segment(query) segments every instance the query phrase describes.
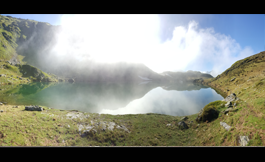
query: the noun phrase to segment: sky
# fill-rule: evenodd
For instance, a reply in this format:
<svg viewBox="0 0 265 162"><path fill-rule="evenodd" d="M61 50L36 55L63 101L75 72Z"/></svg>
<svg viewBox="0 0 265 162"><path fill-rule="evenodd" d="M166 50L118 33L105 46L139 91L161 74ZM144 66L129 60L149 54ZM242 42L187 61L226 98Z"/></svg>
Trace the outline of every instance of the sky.
<svg viewBox="0 0 265 162"><path fill-rule="evenodd" d="M63 25L63 31L60 35L59 40L54 50L61 55L67 56L67 53L75 53L77 59L82 60L91 59L100 62L117 62L121 61L142 63L154 71L160 73L166 71L185 71L189 70L205 72L209 72L215 77L220 74L228 68L236 61L260 52L265 50L265 14L251 14L247 15L243 14L235 15L237 14L217 14L195 15L191 14L185 15L176 14L170 15L165 14L161 15L88 15L38 14L1 14L1 15L34 20L42 22L47 22L53 25ZM76 38L75 46L72 42L72 35Z"/></svg>

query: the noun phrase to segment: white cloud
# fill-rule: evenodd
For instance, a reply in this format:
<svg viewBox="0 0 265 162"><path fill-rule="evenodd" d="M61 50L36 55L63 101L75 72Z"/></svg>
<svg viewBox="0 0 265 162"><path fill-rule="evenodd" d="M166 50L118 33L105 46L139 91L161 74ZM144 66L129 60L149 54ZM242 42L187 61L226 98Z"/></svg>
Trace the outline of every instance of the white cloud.
<svg viewBox="0 0 265 162"><path fill-rule="evenodd" d="M62 23L65 27L60 38L61 42L57 44L56 52L62 54L57 57L62 57L68 53L75 53L76 59L89 58L102 62L117 62L122 61L143 63L151 69L157 72L170 71L182 71L186 70L207 71L211 71L212 76L216 76L231 66L235 61L254 54L253 50L249 47L241 48L237 42L229 36L215 32L213 28L199 29L199 23L195 21L190 21L188 26L178 26L174 29L172 39L160 44L158 39L159 31L159 18L155 15L76 15L74 16L63 17ZM74 46L69 35L75 35L77 39L84 38L82 42L77 41L79 46Z"/></svg>
<svg viewBox="0 0 265 162"><path fill-rule="evenodd" d="M161 50L161 54L157 54L161 57L156 59L164 62L166 66L161 66L160 70L167 70L171 71L178 70L186 70L209 71L213 71L210 73L214 76L216 76L224 71L232 65L236 61L244 58L254 54L253 50L249 47L241 48L239 44L233 39L229 36L215 32L213 28L201 29L198 28L198 23L194 21L190 21L187 28L180 26L175 28L172 39L160 45ZM166 55L166 58L162 57ZM153 67L154 69L157 67Z"/></svg>

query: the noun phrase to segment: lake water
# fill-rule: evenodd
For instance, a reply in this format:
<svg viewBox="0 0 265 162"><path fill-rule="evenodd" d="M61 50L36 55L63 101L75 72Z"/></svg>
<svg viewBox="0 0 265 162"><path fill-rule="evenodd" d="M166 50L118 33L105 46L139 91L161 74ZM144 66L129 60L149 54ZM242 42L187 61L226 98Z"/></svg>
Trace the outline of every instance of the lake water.
<svg viewBox="0 0 265 162"><path fill-rule="evenodd" d="M181 83L169 85L164 85L162 86L155 83L149 83L134 84L116 83L73 83L75 84L67 83L34 83L15 86L5 85L7 86L1 86L0 97L0 101L15 105L41 105L59 109L70 110L77 110L85 112L108 114L135 114L156 113L177 116L191 115L199 112L204 106L210 102L223 99L223 97L214 90L209 87L194 85L191 83Z"/></svg>

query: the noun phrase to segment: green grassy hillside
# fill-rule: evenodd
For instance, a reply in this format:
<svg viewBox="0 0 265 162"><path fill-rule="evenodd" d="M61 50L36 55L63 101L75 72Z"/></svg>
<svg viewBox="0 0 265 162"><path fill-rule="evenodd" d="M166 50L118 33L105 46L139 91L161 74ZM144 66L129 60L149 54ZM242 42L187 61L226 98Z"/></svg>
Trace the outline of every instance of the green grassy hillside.
<svg viewBox="0 0 265 162"><path fill-rule="evenodd" d="M224 138L225 145L233 145L233 138L236 139L235 137L240 134L243 135L248 135L250 139L249 145L252 146L257 146L255 145L264 146L265 144L265 134L264 136L265 128L265 75L265 50L263 52L256 54L236 62L229 68L221 74L214 78L210 79L204 80L204 84L206 84L217 89L227 95L234 93L240 99L234 107L238 108L236 112L232 112L227 116L223 116L217 119L218 120L226 121L234 128L230 131L231 137ZM209 142L205 141L206 146L210 144ZM214 126L210 129L214 132Z"/></svg>
<svg viewBox="0 0 265 162"><path fill-rule="evenodd" d="M36 67L30 65L26 65L27 61L31 63L38 63L35 58L38 56L37 51L46 44L39 45L30 43L28 42L33 42L37 43L40 41L33 41L31 40L37 37L41 38L47 30L47 26L52 26L47 23L38 22L33 20L28 20L15 18L8 16L9 17L0 15L0 61L1 59L0 66L0 74L5 74L1 76L1 84L11 84L26 83L34 81L43 82L58 81L54 75L50 75L42 71ZM39 28L43 30L42 32L39 32ZM16 64L20 64L16 66Z"/></svg>
<svg viewBox="0 0 265 162"><path fill-rule="evenodd" d="M48 74L42 71L37 68L30 65L20 65L22 64L16 65L12 65L9 63L5 62L2 60L0 60L0 84L3 85L9 84L9 85L13 84L17 84L35 82L58 82L58 80L56 76L51 74L51 75Z"/></svg>

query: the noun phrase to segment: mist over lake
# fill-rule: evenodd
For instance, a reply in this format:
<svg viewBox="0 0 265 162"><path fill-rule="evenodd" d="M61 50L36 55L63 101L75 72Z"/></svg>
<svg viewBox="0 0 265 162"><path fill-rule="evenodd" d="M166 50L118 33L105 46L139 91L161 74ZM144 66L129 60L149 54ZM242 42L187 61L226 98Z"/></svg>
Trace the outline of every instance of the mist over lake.
<svg viewBox="0 0 265 162"><path fill-rule="evenodd" d="M192 115L199 112L204 106L210 102L223 99L223 97L214 90L209 87L199 85L195 85L192 83L182 83L162 86L157 83L148 82L136 83L99 83L93 82L91 83L39 83L23 84L13 88L9 86L9 89L0 95L0 100L14 105L41 105L53 108L67 110L76 110L93 113L112 114L114 115L119 114L136 114L155 113L176 116Z"/></svg>

